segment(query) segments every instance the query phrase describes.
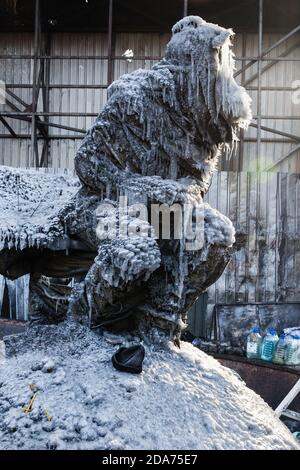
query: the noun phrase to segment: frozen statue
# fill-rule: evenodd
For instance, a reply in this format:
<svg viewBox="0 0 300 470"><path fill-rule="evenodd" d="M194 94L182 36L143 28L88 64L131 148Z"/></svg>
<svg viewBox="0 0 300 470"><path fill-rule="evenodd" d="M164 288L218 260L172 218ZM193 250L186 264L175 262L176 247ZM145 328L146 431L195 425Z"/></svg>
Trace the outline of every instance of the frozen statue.
<svg viewBox="0 0 300 470"><path fill-rule="evenodd" d="M49 230L52 235L46 244L29 248L39 255L34 264L27 258L28 265L24 272L31 272L31 314L33 319L61 320L67 313L93 328L102 327L117 330L138 329L143 332L154 326L168 332L174 341L178 342L189 310L200 294L219 278L229 260L235 240L235 232L231 221L203 201L221 153L231 153L237 141L236 133L239 128L246 128L251 120L251 101L244 88L238 85L233 78L234 62L231 46L232 31L207 22L196 16L187 16L174 25L164 58L149 70L138 70L115 81L108 89L108 101L94 124L89 130L75 158L75 168L81 183L81 189L59 213ZM17 259L15 245L12 254L6 248L5 257ZM0 264L3 275L10 276L3 260ZM72 293L69 282L61 279L72 279Z"/></svg>

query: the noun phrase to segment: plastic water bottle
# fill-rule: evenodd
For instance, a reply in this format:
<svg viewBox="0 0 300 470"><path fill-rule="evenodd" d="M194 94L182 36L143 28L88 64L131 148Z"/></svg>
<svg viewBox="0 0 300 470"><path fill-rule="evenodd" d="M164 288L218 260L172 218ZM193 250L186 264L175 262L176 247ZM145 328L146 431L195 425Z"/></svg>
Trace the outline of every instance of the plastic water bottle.
<svg viewBox="0 0 300 470"><path fill-rule="evenodd" d="M297 347L295 352L294 355L293 359L294 365L300 365L300 336L298 335L294 335L297 343Z"/></svg>
<svg viewBox="0 0 300 470"><path fill-rule="evenodd" d="M270 328L267 332L267 333L262 342L261 353L261 359L268 362L272 361L275 348L276 345L279 339L277 334L275 330Z"/></svg>
<svg viewBox="0 0 300 470"><path fill-rule="evenodd" d="M285 364L288 365L296 365L300 364L300 337L296 335L289 335L288 338L286 351L285 358Z"/></svg>
<svg viewBox="0 0 300 470"><path fill-rule="evenodd" d="M280 335L279 340L277 343L273 356L273 363L282 365L285 364L285 360L287 347L288 344L287 339L287 335L283 333L283 334Z"/></svg>
<svg viewBox="0 0 300 470"><path fill-rule="evenodd" d="M260 355L262 339L259 327L255 326L251 330L247 337L246 350L246 352L247 358L254 359L259 359Z"/></svg>

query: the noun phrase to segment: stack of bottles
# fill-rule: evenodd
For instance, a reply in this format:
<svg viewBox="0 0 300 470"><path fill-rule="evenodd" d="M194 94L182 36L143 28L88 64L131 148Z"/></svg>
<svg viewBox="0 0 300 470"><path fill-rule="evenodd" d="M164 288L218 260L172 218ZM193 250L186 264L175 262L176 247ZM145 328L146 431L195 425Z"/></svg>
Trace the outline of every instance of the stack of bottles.
<svg viewBox="0 0 300 470"><path fill-rule="evenodd" d="M251 329L251 330L247 337L246 350L246 354L249 359L259 359L277 364L293 366L300 365L300 336L295 334L290 334L282 333L279 338L275 329L268 329L266 334L263 337L260 333L260 329L257 325Z"/></svg>

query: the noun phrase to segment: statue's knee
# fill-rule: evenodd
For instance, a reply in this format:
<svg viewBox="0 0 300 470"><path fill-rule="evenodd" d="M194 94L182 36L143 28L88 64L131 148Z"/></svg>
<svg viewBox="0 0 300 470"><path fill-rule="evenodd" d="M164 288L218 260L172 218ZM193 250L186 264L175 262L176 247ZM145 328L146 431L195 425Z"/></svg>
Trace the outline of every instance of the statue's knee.
<svg viewBox="0 0 300 470"><path fill-rule="evenodd" d="M135 237L129 237L124 239L114 239L101 244L98 255L95 260L95 267L98 271L100 277L110 285L116 287L124 285L124 284L137 279L142 279L147 280L153 271L154 271L160 266L161 260L160 250L156 241L151 238Z"/></svg>

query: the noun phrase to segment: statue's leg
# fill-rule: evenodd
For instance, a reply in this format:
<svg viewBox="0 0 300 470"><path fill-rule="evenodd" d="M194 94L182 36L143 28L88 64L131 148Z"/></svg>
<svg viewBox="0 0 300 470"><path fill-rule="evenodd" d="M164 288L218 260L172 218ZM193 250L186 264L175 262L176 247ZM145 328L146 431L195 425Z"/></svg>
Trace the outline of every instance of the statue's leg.
<svg viewBox="0 0 300 470"><path fill-rule="evenodd" d="M48 278L44 276L34 275L30 278L29 295L29 319L31 323L58 323L64 320L66 317L68 306L68 300L71 293L70 283L71 279L53 278Z"/></svg>
<svg viewBox="0 0 300 470"><path fill-rule="evenodd" d="M46 323L58 323L62 321L66 318L70 296L72 290L71 283L72 279L84 278L94 260L95 252L80 251L62 252L49 252L42 254L32 263L29 290L29 319L31 322Z"/></svg>
<svg viewBox="0 0 300 470"><path fill-rule="evenodd" d="M75 286L70 301L70 312L76 319L93 327L104 326L116 329L127 329L134 321L137 307L144 303L147 290L146 282L150 276L160 265L160 252L156 241L149 237L140 237L139 236L109 240L101 243L98 256L83 282ZM130 324L127 322L130 317Z"/></svg>
<svg viewBox="0 0 300 470"><path fill-rule="evenodd" d="M197 251L199 252L183 250L172 241L172 245L165 243L161 246L162 261L160 269L153 274L148 285L148 305L146 301L145 312L149 315L145 315L145 321L150 323L151 326L156 326L169 333L171 338L178 341L182 331L187 325L187 315L189 310L194 303L203 292L220 277L230 259L233 249L225 246L217 245L211 245L204 250ZM173 248L170 254L171 245Z"/></svg>
<svg viewBox="0 0 300 470"><path fill-rule="evenodd" d="M193 243L189 242L185 237L179 240L160 240L159 242L162 259L161 266L151 277L149 284L150 305L148 318L163 329L170 331L171 337L179 339L181 330L186 326L188 310L202 293L220 277L229 261L234 248L234 229L229 219L207 205L199 206L201 217L196 221L193 217L193 234L198 234Z"/></svg>

